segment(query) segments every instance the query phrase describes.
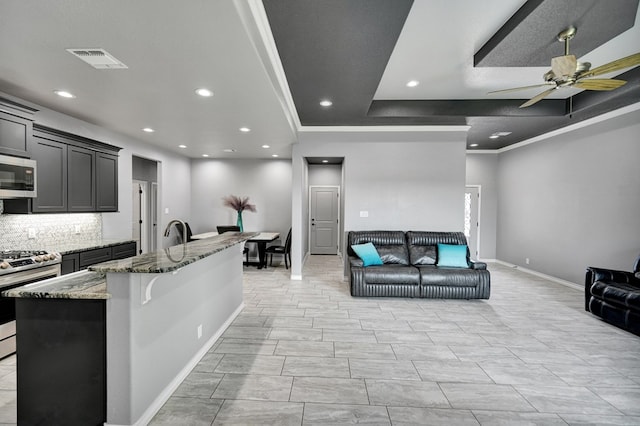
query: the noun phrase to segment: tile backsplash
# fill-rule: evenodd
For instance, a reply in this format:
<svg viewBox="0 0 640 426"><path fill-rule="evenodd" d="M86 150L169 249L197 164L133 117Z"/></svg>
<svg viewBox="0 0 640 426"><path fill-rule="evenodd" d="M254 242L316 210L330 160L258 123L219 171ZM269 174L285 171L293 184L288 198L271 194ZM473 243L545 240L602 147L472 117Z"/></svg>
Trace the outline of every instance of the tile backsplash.
<svg viewBox="0 0 640 426"><path fill-rule="evenodd" d="M75 213L71 214L31 214L27 215L9 214L0 214L0 250L31 249L54 249L58 246L64 246L81 243L88 240L100 240L102 236L102 215L98 213ZM2 212L2 206L0 200L0 212Z"/></svg>

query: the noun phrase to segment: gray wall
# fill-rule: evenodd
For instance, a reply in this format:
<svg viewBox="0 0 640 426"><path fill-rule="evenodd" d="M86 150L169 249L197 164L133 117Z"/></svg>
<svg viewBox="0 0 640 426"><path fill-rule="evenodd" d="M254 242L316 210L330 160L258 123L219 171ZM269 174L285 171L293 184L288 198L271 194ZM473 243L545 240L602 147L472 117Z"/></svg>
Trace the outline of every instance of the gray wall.
<svg viewBox="0 0 640 426"><path fill-rule="evenodd" d="M498 172L498 154L478 154L468 153L466 157L466 185L481 185L480 214L480 250L479 257L482 259L496 259L496 239L498 195L498 184L497 180Z"/></svg>
<svg viewBox="0 0 640 426"><path fill-rule="evenodd" d="M640 251L640 144L640 111L630 113L500 154L498 179L499 183L498 203L497 258L502 260L576 283L583 283L585 267L592 266L629 270ZM525 258L530 258L530 265L525 265Z"/></svg>
<svg viewBox="0 0 640 426"><path fill-rule="evenodd" d="M236 225L236 211L223 205L222 197L229 195L246 196L250 197L249 202L257 206L257 212L243 212L243 222L245 231L270 231L279 232L285 236L291 225L291 207L292 169L290 160L275 160L241 159L231 160L209 159L194 159L191 164L192 200L192 218L190 224L194 233L215 231L217 225Z"/></svg>
<svg viewBox="0 0 640 426"><path fill-rule="evenodd" d="M309 185L311 186L318 185L341 186L342 174L342 165L327 165L309 164L308 168L309 178Z"/></svg>
<svg viewBox="0 0 640 426"><path fill-rule="evenodd" d="M441 231L462 231L464 216L465 159L465 132L456 132L456 140L442 139L447 141L427 140L420 142L392 142L393 134L386 141L374 142L329 141L320 143L314 140L305 141L303 135L299 145L293 149L294 175L294 199L292 210L294 217L294 233L292 241L292 275L301 274L303 260L307 252L307 218L301 214L308 199L306 188L297 181L297 175L302 182L306 167L301 158L312 156L324 156L343 157L344 183L342 200L344 204L344 230L387 229L409 230L414 229ZM360 211L367 211L369 216L365 218L360 217ZM294 234L299 228L301 235ZM297 191L300 195L298 200L295 195Z"/></svg>

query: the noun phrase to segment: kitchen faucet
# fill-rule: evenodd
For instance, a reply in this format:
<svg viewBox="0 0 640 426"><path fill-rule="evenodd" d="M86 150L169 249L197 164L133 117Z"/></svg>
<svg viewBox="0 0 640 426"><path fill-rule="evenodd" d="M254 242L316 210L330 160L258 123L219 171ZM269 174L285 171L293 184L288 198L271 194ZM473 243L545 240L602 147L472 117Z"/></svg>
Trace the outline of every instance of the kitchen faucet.
<svg viewBox="0 0 640 426"><path fill-rule="evenodd" d="M180 220L174 219L169 222L164 232L164 237L168 237L170 233L170 229L173 224L181 224L182 228L182 241L183 243L187 243L187 228L184 222Z"/></svg>

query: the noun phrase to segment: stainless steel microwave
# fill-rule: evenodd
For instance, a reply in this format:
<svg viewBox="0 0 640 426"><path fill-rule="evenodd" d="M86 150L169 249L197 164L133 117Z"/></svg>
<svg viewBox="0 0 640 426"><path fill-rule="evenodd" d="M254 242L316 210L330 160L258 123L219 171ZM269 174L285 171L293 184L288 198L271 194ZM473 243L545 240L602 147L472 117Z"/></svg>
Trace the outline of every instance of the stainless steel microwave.
<svg viewBox="0 0 640 426"><path fill-rule="evenodd" d="M37 196L36 175L36 161L22 158L0 155L0 199L19 198L34 198Z"/></svg>

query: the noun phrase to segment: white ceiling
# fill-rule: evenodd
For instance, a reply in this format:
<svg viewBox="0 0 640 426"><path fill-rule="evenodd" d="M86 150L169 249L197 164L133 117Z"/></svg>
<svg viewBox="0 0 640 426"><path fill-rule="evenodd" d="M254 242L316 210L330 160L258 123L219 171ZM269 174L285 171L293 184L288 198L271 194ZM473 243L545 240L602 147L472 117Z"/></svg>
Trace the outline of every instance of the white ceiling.
<svg viewBox="0 0 640 426"><path fill-rule="evenodd" d="M220 158L271 158L272 153L288 159L297 133L275 77L280 71L263 55L270 47L254 45L264 24L247 19L246 4L261 5L255 0L108 0L1 0L0 5L0 91L194 158L206 154ZM491 99L487 91L541 83L546 68L473 68L473 55L525 1L521 0L416 0L378 88L375 99ZM640 43L640 25L636 26L584 57L596 66L636 52ZM127 70L96 70L66 52L66 48L103 48L127 65ZM196 97L194 90L200 87L210 88L215 94L210 98ZM75 99L61 99L52 92L57 89L64 89L76 95ZM538 94L539 89L499 96L521 98ZM422 83L413 90L404 86L411 78ZM557 92L554 96L566 97L575 93L574 89ZM156 131L148 135L140 130L152 126ZM238 131L243 125L252 129L248 134ZM558 55L563 54L563 46L558 42ZM236 149L234 153L222 152L227 148Z"/></svg>
<svg viewBox="0 0 640 426"><path fill-rule="evenodd" d="M386 69L375 96L376 100L421 99L521 99L532 97L546 89L539 88L488 96L489 91L540 84L544 83L543 76L551 67L511 67L507 68L473 67L473 56L514 13L524 4L527 0L415 0ZM634 27L577 60L592 62L592 68L638 52L640 45L640 11L639 7ZM564 88L555 92L547 98L564 99L579 93L580 89ZM413 88L405 87L408 80L417 80L422 83ZM557 42L557 56L564 55L564 43ZM549 39L555 39L556 34L549 34ZM581 37L579 27L575 39Z"/></svg>

